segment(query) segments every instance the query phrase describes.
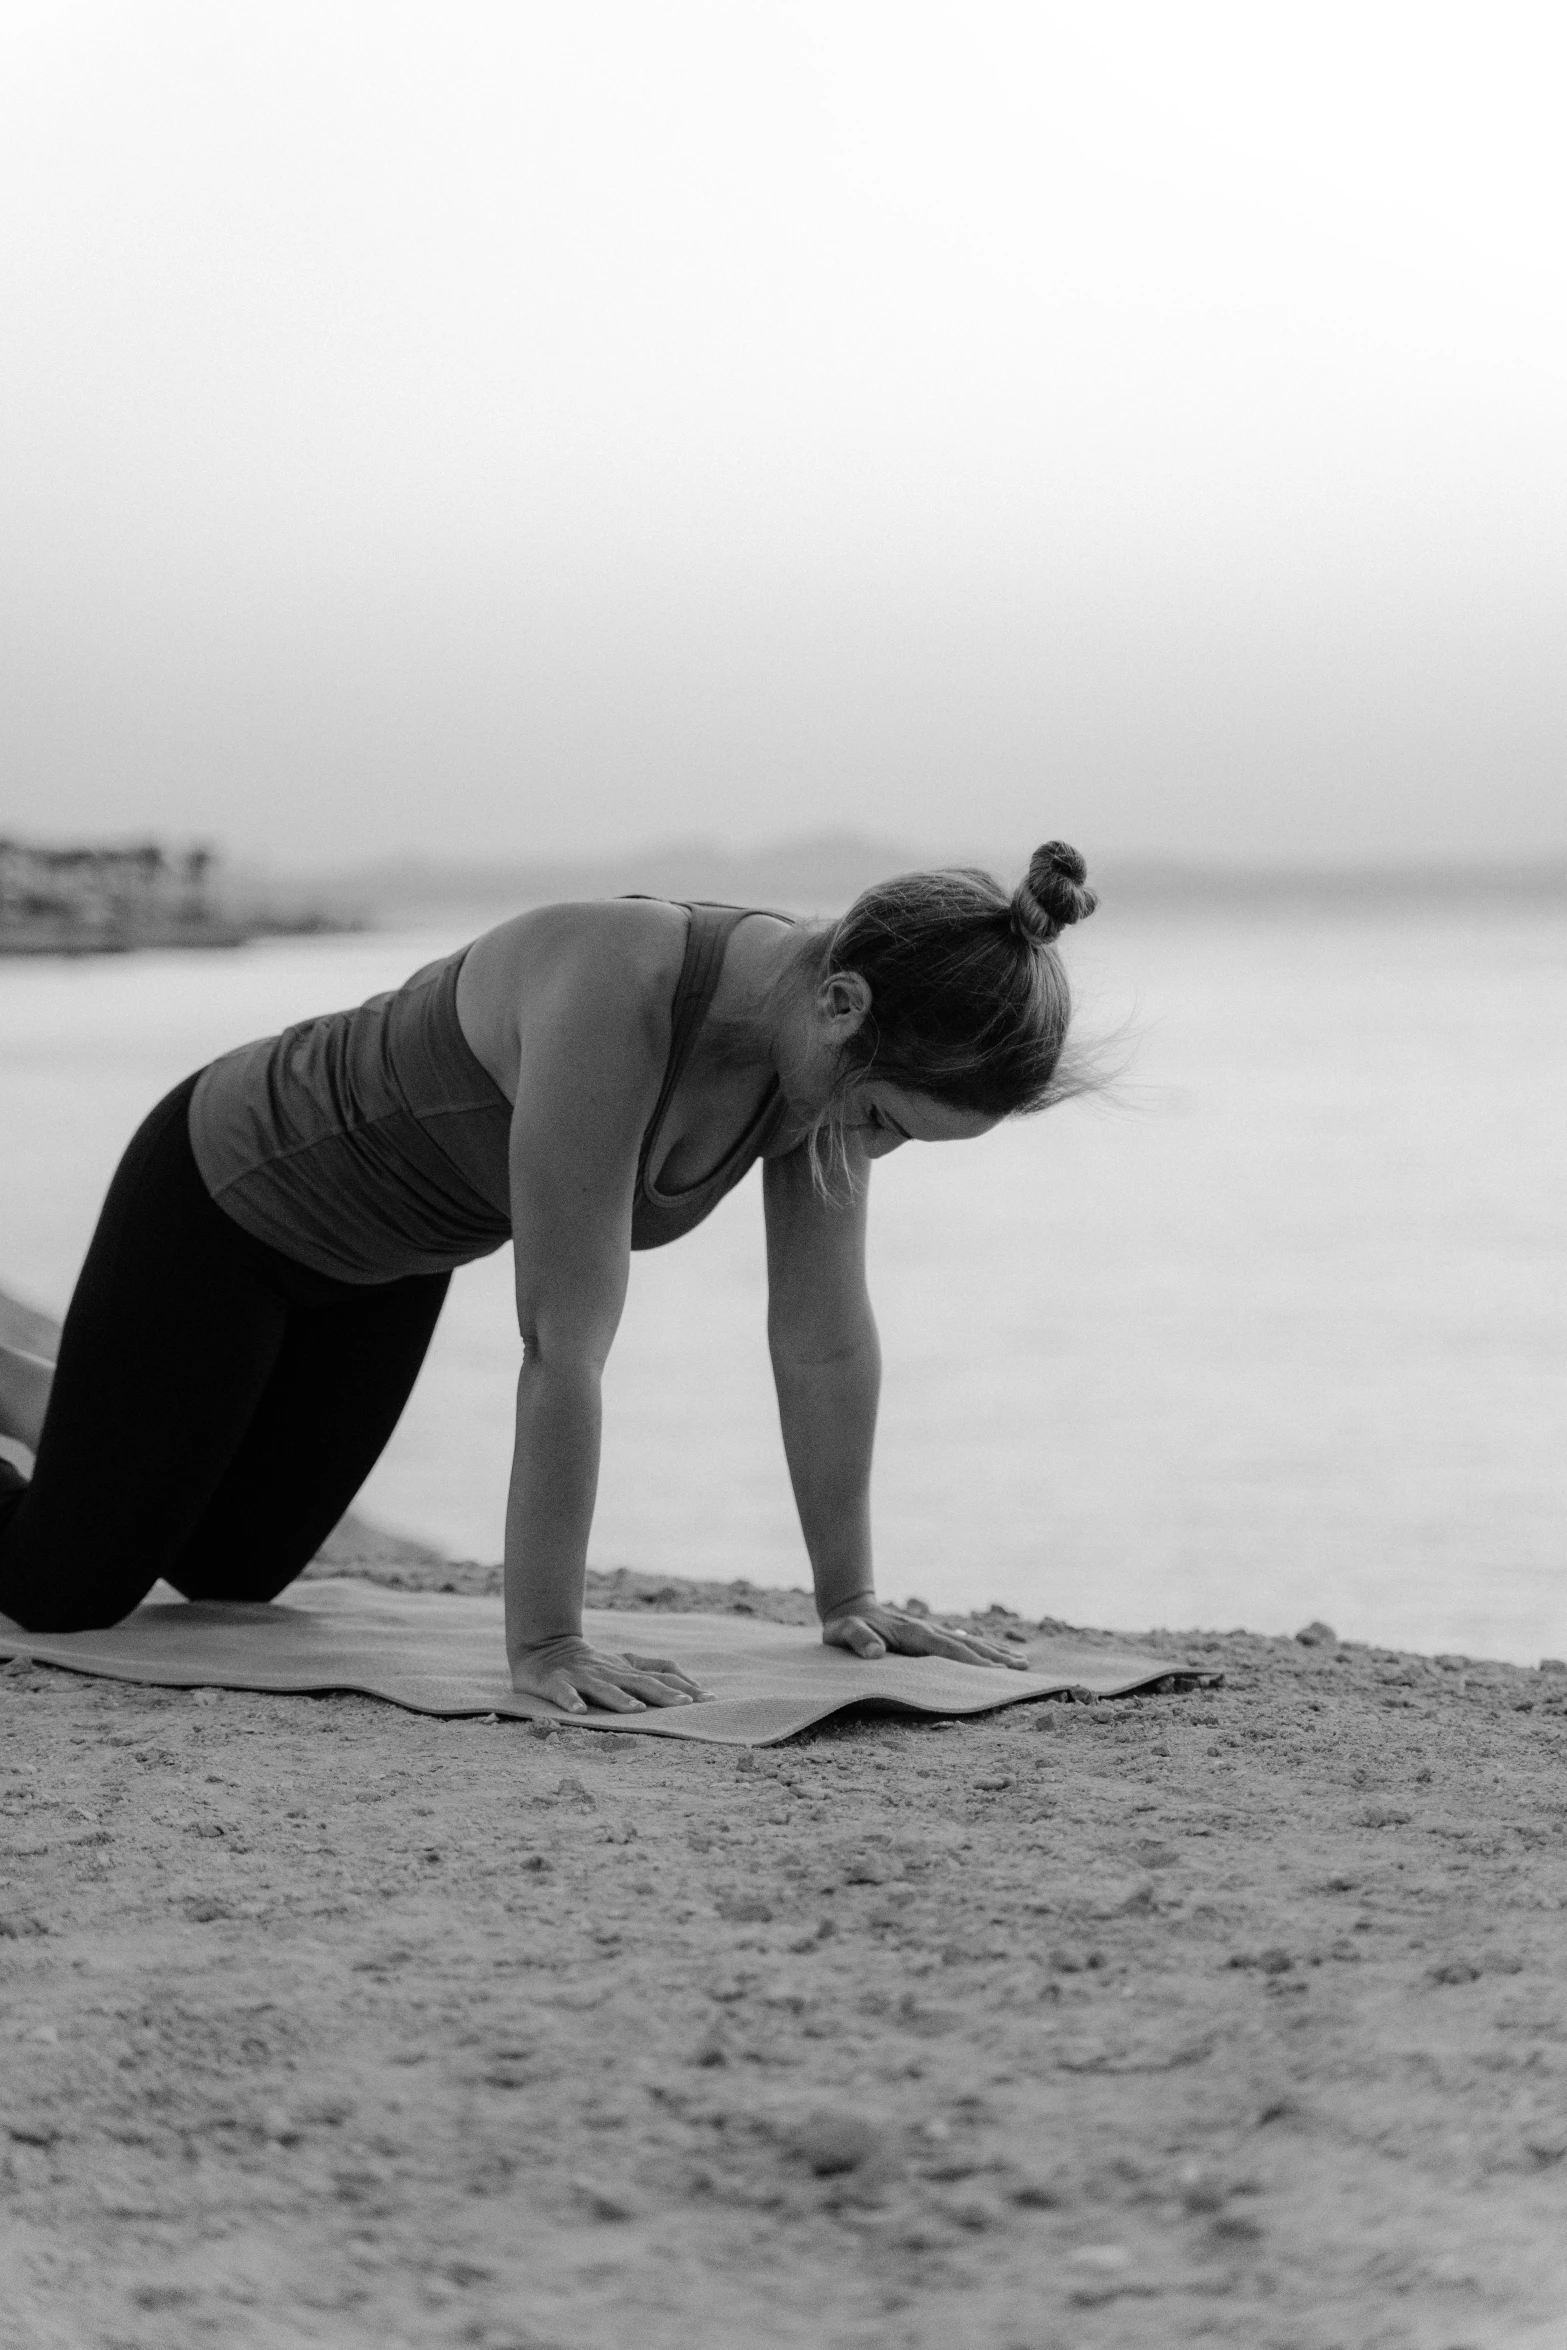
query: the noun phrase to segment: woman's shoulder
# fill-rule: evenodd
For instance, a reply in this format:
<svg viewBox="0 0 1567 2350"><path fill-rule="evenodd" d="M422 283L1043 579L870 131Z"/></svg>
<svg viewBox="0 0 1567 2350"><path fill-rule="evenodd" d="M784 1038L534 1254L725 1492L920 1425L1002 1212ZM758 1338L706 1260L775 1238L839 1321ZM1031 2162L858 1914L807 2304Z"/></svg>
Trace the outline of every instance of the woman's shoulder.
<svg viewBox="0 0 1567 2350"><path fill-rule="evenodd" d="M550 980L565 972L578 981L591 972L657 985L666 978L673 985L684 957L689 920L685 907L662 899L614 898L558 901L525 909L481 934L468 949L464 962L493 970L498 978Z"/></svg>
<svg viewBox="0 0 1567 2350"><path fill-rule="evenodd" d="M575 1023L628 1020L644 1030L655 1049L667 1030L669 1009L686 951L689 919L683 906L656 899L606 899L556 902L527 909L480 934L465 951L458 987L458 1014L470 1043L485 1063L512 1064L522 1032L540 1019L552 1025L565 1014Z"/></svg>

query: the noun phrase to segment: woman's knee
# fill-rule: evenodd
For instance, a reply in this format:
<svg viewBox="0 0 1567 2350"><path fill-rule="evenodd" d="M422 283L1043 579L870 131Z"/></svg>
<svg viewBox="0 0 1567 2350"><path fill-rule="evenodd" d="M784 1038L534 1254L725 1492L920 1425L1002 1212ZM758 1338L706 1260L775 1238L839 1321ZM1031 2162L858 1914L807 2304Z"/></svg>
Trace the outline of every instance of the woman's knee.
<svg viewBox="0 0 1567 2350"><path fill-rule="evenodd" d="M263 1604L271 1602L294 1580L295 1570L285 1574L257 1572L206 1573L183 1569L165 1575L165 1579L186 1600L236 1604Z"/></svg>

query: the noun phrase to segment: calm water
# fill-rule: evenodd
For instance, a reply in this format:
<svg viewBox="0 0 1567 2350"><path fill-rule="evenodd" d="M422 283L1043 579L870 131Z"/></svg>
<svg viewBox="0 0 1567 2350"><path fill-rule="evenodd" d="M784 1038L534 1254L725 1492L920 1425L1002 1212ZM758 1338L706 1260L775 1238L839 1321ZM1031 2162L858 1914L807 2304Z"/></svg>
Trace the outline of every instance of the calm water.
<svg viewBox="0 0 1567 2350"><path fill-rule="evenodd" d="M1137 1026L1131 1077L1112 1104L1074 1105L969 1145L904 1149L874 1176L873 1281L887 1362L877 1481L881 1588L1127 1627L1210 1624L1287 1631L1320 1614L1347 1636L1521 1658L1567 1653L1567 1179L1567 934L1544 912L1454 918L1446 911L1337 923L1303 915L1100 916L1072 947L1088 1027ZM0 1281L60 1310L118 1151L143 1112L179 1075L228 1044L391 984L456 938L433 933L269 944L232 956L0 966ZM629 1306L611 1366L595 1561L779 1582L804 1580L766 1367L759 1185L754 1178L687 1242L635 1260ZM419 1391L363 1498L372 1513L474 1555L499 1555L516 1353L507 1253L459 1275Z"/></svg>

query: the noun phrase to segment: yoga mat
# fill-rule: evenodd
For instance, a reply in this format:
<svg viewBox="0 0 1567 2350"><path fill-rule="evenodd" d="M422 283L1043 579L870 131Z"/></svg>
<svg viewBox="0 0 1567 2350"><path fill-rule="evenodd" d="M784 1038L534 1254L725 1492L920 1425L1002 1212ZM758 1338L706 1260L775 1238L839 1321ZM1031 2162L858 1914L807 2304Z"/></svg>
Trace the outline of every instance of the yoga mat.
<svg viewBox="0 0 1567 2350"><path fill-rule="evenodd" d="M648 1614L588 1609L583 1628L595 1647L671 1659L715 1693L710 1703L630 1714L569 1715L546 1703L513 1695L505 1668L502 1603L498 1598L397 1591L342 1578L295 1584L282 1601L255 1605L184 1601L162 1583L132 1615L111 1629L70 1634L29 1634L0 1616L0 1658L24 1657L97 1676L168 1687L216 1687L278 1693L355 1691L430 1715L548 1718L582 1727L747 1746L772 1745L852 1705L946 1717L975 1714L1078 1686L1103 1696L1117 1695L1190 1669L1166 1657L1042 1636L1030 1644L1030 1672L900 1656L867 1662L822 1644L816 1630L724 1615Z"/></svg>

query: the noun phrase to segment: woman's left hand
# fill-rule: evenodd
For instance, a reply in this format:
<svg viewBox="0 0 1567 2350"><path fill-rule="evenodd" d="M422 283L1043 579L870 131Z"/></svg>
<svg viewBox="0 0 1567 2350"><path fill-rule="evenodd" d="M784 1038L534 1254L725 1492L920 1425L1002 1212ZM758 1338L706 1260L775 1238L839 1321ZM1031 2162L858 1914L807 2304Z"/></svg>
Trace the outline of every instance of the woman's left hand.
<svg viewBox="0 0 1567 2350"><path fill-rule="evenodd" d="M908 1655L932 1655L970 1664L1027 1670L1027 1652L1009 1640L1006 1644L967 1633L960 1633L876 1600L862 1597L831 1613L823 1620L823 1644L839 1646L864 1659L876 1659L890 1652Z"/></svg>

